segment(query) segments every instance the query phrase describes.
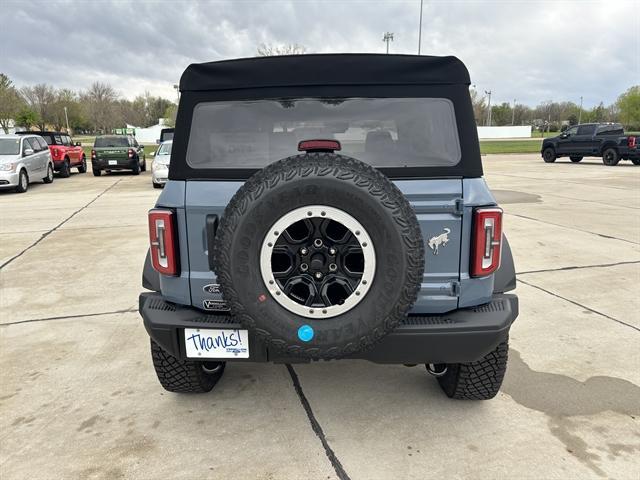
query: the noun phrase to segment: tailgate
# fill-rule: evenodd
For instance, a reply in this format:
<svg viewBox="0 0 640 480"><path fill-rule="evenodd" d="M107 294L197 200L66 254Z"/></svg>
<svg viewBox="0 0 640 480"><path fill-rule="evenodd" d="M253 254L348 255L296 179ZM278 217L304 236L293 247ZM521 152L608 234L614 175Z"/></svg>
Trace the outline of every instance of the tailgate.
<svg viewBox="0 0 640 480"><path fill-rule="evenodd" d="M395 182L414 208L425 240L425 271L419 296L413 310L414 313L440 313L458 308L462 219L462 179L444 179L439 180L404 180ZM207 217L212 221L214 214L220 219L226 206L243 182L218 182L194 181L186 183L186 218L188 239L191 297L193 307L212 309L220 308L221 295L216 286L216 278L209 265L207 234Z"/></svg>
<svg viewBox="0 0 640 480"><path fill-rule="evenodd" d="M104 147L100 148L94 148L96 155L96 159L102 160L117 159L128 159L128 147Z"/></svg>

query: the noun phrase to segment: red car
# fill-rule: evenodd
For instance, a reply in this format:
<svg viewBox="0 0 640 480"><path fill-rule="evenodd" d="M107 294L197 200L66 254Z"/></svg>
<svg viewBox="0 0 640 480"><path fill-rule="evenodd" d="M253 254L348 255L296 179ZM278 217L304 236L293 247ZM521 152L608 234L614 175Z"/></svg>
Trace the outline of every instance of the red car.
<svg viewBox="0 0 640 480"><path fill-rule="evenodd" d="M61 177L70 177L70 168L77 168L79 173L85 173L87 170L85 154L79 142L74 143L68 134L61 132L44 131L42 132L16 132L19 134L31 134L35 133L43 138L48 145L54 164L55 171L59 173Z"/></svg>

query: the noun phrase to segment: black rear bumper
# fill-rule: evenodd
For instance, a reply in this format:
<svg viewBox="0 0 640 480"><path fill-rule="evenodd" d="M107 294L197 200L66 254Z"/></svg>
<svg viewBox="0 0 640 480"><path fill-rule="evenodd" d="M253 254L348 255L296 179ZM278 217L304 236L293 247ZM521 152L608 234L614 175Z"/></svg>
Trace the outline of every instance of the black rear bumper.
<svg viewBox="0 0 640 480"><path fill-rule="evenodd" d="M354 355L348 358L363 359L378 363L401 364L436 363L459 363L475 361L487 354L507 338L510 327L518 314L518 297L512 294L495 294L491 302L474 308L462 309L440 315L408 316L404 322L371 349ZM239 329L244 328L229 314L214 314L166 302L159 293L146 292L139 295L139 310L148 333L161 347L177 358L185 358L183 328L220 329ZM269 349L254 336L249 334L250 359L226 359L233 361L273 362L278 363L298 363L306 360L282 356L277 352Z"/></svg>

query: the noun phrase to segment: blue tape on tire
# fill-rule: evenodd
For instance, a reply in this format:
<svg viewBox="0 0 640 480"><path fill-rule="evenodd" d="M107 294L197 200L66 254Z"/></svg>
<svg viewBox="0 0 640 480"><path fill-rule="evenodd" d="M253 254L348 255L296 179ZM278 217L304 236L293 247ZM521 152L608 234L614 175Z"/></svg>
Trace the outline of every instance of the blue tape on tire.
<svg viewBox="0 0 640 480"><path fill-rule="evenodd" d="M299 339L305 342L306 342L310 341L313 337L314 335L314 331L312 327L308 325L302 325L298 330L298 335Z"/></svg>

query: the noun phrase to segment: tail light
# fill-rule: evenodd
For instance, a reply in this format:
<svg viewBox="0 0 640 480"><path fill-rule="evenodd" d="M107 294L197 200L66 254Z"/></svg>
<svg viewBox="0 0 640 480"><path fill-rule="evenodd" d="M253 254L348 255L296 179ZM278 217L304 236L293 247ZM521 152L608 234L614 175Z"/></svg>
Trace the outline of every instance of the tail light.
<svg viewBox="0 0 640 480"><path fill-rule="evenodd" d="M96 152L93 148L91 151L91 159L94 160L96 159Z"/></svg>
<svg viewBox="0 0 640 480"><path fill-rule="evenodd" d="M179 272L178 246L177 239L177 231L175 221L175 214L173 210L159 209L153 209L148 213L149 225L150 249L153 268L160 273L165 275L176 276Z"/></svg>
<svg viewBox="0 0 640 480"><path fill-rule="evenodd" d="M634 136L629 136L628 139L628 147L631 148L636 148L636 144L637 138Z"/></svg>
<svg viewBox="0 0 640 480"><path fill-rule="evenodd" d="M53 155L54 157L58 157L59 155L59 150L56 148L54 148L53 151Z"/></svg>
<svg viewBox="0 0 640 480"><path fill-rule="evenodd" d="M132 149L128 149L128 156L129 158L133 158L134 156L134 150Z"/></svg>
<svg viewBox="0 0 640 480"><path fill-rule="evenodd" d="M486 276L497 270L500 264L502 232L502 209L495 207L489 208L479 208L474 211L473 226L473 246L470 273L472 277L477 277Z"/></svg>

